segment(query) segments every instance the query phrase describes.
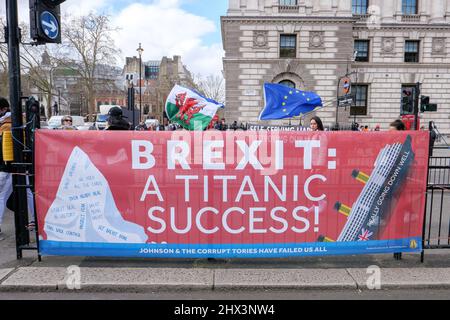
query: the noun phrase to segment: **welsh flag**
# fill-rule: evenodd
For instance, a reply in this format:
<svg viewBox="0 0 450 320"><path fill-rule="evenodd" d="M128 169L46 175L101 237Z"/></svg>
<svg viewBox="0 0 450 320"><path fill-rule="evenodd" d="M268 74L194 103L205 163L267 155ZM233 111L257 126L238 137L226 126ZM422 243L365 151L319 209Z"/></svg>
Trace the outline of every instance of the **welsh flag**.
<svg viewBox="0 0 450 320"><path fill-rule="evenodd" d="M203 96L193 90L176 85L172 90L167 99L166 104L166 113L170 121L178 123L184 128L191 131L198 130L196 131L204 130L207 128L216 114L219 108L223 108L224 105Z"/></svg>

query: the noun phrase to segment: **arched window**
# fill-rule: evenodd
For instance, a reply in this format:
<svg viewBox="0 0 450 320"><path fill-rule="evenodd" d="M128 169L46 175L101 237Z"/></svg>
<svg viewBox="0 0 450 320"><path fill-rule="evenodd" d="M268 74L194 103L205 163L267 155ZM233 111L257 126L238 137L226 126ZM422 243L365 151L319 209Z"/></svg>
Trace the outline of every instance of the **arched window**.
<svg viewBox="0 0 450 320"><path fill-rule="evenodd" d="M292 88L296 88L296 87L295 83L289 80L282 80L284 81L280 81L279 84Z"/></svg>

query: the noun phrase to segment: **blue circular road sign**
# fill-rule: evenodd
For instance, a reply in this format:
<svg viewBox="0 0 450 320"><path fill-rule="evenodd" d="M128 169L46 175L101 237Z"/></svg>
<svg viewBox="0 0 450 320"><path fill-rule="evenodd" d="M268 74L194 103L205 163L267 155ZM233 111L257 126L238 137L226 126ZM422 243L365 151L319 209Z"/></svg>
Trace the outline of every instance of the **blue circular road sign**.
<svg viewBox="0 0 450 320"><path fill-rule="evenodd" d="M58 38L59 34L59 23L57 18L53 14L48 11L43 11L40 17L40 21L41 27L45 34L49 39L54 40Z"/></svg>

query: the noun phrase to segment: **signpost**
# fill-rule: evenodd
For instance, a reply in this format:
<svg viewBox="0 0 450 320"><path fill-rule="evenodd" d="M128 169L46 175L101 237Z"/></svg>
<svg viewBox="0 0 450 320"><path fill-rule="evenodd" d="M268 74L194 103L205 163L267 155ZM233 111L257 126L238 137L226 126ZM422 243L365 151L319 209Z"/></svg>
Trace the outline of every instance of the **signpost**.
<svg viewBox="0 0 450 320"><path fill-rule="evenodd" d="M346 95L348 96L339 97L338 100L338 106L341 107L351 107L353 104L354 99L353 98L351 95Z"/></svg>
<svg viewBox="0 0 450 320"><path fill-rule="evenodd" d="M338 83L337 98L336 119L336 124L338 124L338 120L339 108L345 108L350 107L353 105L354 99L351 92L351 88L352 82L350 78L351 73L340 78Z"/></svg>
<svg viewBox="0 0 450 320"><path fill-rule="evenodd" d="M30 12L30 37L35 41L37 45L48 43L61 43L61 34L60 11L60 4L66 0L29 0Z"/></svg>
<svg viewBox="0 0 450 320"><path fill-rule="evenodd" d="M58 19L51 13L47 11L45 11L41 14L40 19L40 21L41 27L47 37L53 40L57 39L59 35L59 26Z"/></svg>

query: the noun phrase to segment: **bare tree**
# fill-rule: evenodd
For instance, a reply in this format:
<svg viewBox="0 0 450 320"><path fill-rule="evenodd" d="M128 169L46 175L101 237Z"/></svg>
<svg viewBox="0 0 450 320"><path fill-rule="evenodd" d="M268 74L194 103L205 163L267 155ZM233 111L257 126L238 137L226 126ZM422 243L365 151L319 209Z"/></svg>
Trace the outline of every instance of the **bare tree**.
<svg viewBox="0 0 450 320"><path fill-rule="evenodd" d="M86 16L64 19L69 22L65 24L63 32L63 49L65 57L73 57L70 59L59 60L59 64L71 70L79 76L83 88L88 102L88 111L90 115L96 113L95 98L97 83L98 69L100 65L115 65L118 56L120 51L114 44L112 34L118 30L112 27L108 16L91 13Z"/></svg>
<svg viewBox="0 0 450 320"><path fill-rule="evenodd" d="M203 94L208 98L212 99L220 103L225 103L225 82L222 76L211 74L205 77L199 75L195 76L195 82L199 91Z"/></svg>
<svg viewBox="0 0 450 320"><path fill-rule="evenodd" d="M21 63L22 69L26 76L26 79L30 85L37 89L39 94L45 96L46 104L45 108L47 117L51 117L52 113L51 105L53 96L55 95L53 73L56 67L55 57L48 53L46 46L40 47L23 46L21 53Z"/></svg>

